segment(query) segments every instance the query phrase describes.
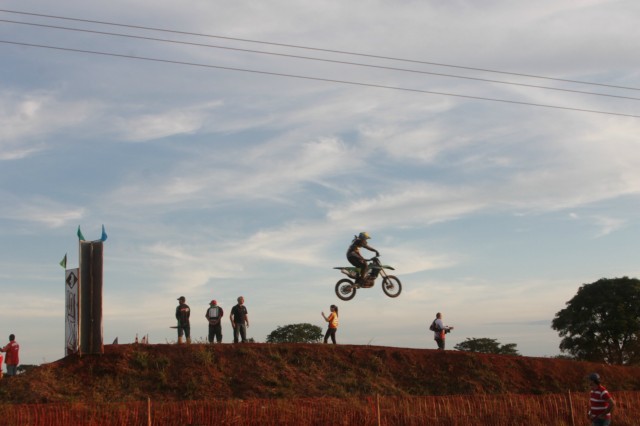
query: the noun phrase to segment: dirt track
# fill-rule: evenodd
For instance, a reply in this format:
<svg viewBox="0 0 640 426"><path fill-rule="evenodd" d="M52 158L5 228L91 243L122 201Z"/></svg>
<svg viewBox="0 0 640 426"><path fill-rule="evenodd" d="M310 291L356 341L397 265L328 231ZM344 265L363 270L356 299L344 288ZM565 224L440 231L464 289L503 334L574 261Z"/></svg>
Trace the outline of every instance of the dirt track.
<svg viewBox="0 0 640 426"><path fill-rule="evenodd" d="M12 379L0 382L0 397L5 402L27 403L65 401L104 402L143 400L149 397L155 400L179 400L219 398L241 398L341 397L365 395L446 395L488 393L510 393L539 394L586 390L585 375L593 370L599 372L610 390L640 390L640 368L603 365L559 359L477 354L467 352L368 346L305 344L255 344L228 345L106 345L104 355L72 356L40 367Z"/></svg>

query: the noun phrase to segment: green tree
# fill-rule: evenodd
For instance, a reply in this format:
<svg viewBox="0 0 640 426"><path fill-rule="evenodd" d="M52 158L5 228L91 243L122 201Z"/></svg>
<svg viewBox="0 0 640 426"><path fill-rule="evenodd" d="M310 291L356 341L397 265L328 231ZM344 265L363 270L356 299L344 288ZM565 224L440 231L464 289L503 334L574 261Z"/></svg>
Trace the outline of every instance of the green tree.
<svg viewBox="0 0 640 426"><path fill-rule="evenodd" d="M320 341L323 336L321 327L306 323L302 323L298 324L294 324L283 326L279 326L267 336L266 341L268 343L316 343Z"/></svg>
<svg viewBox="0 0 640 426"><path fill-rule="evenodd" d="M454 346L454 349L462 351L496 354L515 355L520 355L515 347L518 345L513 343L502 345L495 339L485 338L468 338L464 341Z"/></svg>
<svg viewBox="0 0 640 426"><path fill-rule="evenodd" d="M552 328L558 331L561 338L560 351L570 353L575 359L613 364L640 364L640 280L624 277L611 279L601 279L593 283L582 285L575 296L566 303L567 307L558 312L552 322Z"/></svg>

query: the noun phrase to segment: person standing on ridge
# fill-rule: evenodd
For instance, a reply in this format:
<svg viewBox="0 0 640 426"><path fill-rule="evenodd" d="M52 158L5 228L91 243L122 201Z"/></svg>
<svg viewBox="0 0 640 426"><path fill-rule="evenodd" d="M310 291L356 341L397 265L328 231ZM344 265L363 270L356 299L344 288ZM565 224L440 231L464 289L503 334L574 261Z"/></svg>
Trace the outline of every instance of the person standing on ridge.
<svg viewBox="0 0 640 426"><path fill-rule="evenodd" d="M590 395L590 408L588 412L589 419L592 423L592 426L609 426L611 423L611 415L615 406L614 401L608 391L601 383L600 375L596 373L592 373L586 378L589 380L591 388Z"/></svg>
<svg viewBox="0 0 640 426"><path fill-rule="evenodd" d="M338 313L338 307L335 305L331 305L330 308L331 313L330 313L329 317L325 316L324 312L321 312L322 317L329 323L328 328L324 337L324 344L328 343L329 336L331 339L333 344L336 344L336 339L335 337L339 322Z"/></svg>
<svg viewBox="0 0 640 426"><path fill-rule="evenodd" d="M176 307L176 311L175 315L177 320L178 344L183 343L183 333L186 338L186 343L189 344L191 343L190 332L190 307L186 304L186 300L184 296L180 296L177 300L179 301L179 305Z"/></svg>
<svg viewBox="0 0 640 426"><path fill-rule="evenodd" d="M360 269L360 279L355 283L364 284L365 282L367 267L367 261L360 253L360 248L365 248L370 251L375 252L377 257L380 253L374 248L368 245L367 240L371 238L367 232L361 232L359 235L354 237L346 253L347 259L352 265Z"/></svg>
<svg viewBox="0 0 640 426"><path fill-rule="evenodd" d="M435 318L430 327L430 328L434 333L434 339L436 342L439 350L445 350L445 335L455 328L452 326L445 326L442 319L442 315L439 311L436 315L436 320Z"/></svg>
<svg viewBox="0 0 640 426"><path fill-rule="evenodd" d="M15 335L11 334L9 337L9 343L3 347L0 351L6 353L5 362L7 370L7 377L15 376L17 373L17 367L19 364L19 351L20 347L17 341L15 341Z"/></svg>
<svg viewBox="0 0 640 426"><path fill-rule="evenodd" d="M234 343L238 343L240 337L242 342L245 343L246 341L246 330L249 326L248 312L244 304L244 298L241 296L237 298L238 304L233 307L231 311L230 318L231 324L233 328L234 338Z"/></svg>
<svg viewBox="0 0 640 426"><path fill-rule="evenodd" d="M214 340L214 336L217 343L222 343L222 335L221 320L224 314L223 309L217 305L217 300L212 300L208 309L205 315L209 323L208 342L213 344Z"/></svg>

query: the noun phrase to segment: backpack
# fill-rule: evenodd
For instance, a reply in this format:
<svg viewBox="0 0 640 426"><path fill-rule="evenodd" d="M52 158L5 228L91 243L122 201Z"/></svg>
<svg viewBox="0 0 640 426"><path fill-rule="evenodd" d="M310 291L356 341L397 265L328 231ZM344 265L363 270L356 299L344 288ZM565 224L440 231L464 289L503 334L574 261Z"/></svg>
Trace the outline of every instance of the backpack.
<svg viewBox="0 0 640 426"><path fill-rule="evenodd" d="M434 320L431 324L429 328L429 330L434 332L439 331L439 329L436 324L436 320L434 318Z"/></svg>

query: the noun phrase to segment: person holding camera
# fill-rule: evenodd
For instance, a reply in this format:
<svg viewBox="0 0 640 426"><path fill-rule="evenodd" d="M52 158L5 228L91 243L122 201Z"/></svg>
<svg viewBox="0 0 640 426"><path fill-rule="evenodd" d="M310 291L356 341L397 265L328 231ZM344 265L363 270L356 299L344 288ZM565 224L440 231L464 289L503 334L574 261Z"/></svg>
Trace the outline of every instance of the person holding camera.
<svg viewBox="0 0 640 426"><path fill-rule="evenodd" d="M439 350L445 350L445 335L455 328L452 326L446 326L443 322L442 317L442 313L438 312L430 328L434 333L434 339L436 342Z"/></svg>

